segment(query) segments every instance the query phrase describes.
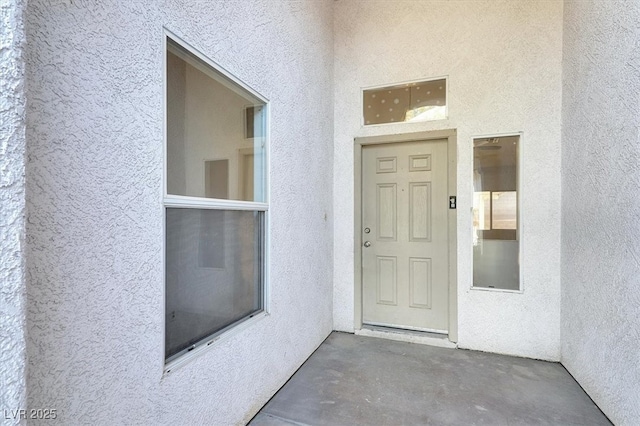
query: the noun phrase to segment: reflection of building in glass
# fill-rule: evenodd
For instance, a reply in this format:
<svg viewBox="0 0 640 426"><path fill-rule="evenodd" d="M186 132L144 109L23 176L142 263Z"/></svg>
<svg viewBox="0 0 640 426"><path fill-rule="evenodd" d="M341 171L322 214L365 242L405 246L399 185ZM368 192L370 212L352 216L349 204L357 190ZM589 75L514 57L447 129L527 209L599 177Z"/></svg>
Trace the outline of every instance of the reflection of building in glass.
<svg viewBox="0 0 640 426"><path fill-rule="evenodd" d="M483 138L474 140L474 183L473 209L474 287L498 288L515 290L519 290L519 259L518 200L517 184L518 180L518 136Z"/></svg>

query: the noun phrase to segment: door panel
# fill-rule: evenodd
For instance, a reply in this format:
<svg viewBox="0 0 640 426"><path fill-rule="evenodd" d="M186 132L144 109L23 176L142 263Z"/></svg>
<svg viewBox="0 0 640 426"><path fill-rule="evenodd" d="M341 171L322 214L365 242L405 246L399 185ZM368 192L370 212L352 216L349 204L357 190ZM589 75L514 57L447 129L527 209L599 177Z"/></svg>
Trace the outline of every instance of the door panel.
<svg viewBox="0 0 640 426"><path fill-rule="evenodd" d="M362 215L363 319L364 323L413 329L448 332L448 242L447 145L446 141L429 141L363 146L362 185Z"/></svg>
<svg viewBox="0 0 640 426"><path fill-rule="evenodd" d="M431 287L432 283L431 264L431 259L425 258L409 258L409 268L410 302L409 306L414 308L431 309Z"/></svg>
<svg viewBox="0 0 640 426"><path fill-rule="evenodd" d="M430 241L431 237L431 182L411 182L409 185L409 240L417 242L422 241L426 242Z"/></svg>
<svg viewBox="0 0 640 426"><path fill-rule="evenodd" d="M389 256L377 256L377 304L393 305L397 305L397 284L396 280L397 276L397 258Z"/></svg>
<svg viewBox="0 0 640 426"><path fill-rule="evenodd" d="M377 184L377 197L376 210L378 234L378 240L382 240L395 241L397 232L397 186L394 182L393 184Z"/></svg>

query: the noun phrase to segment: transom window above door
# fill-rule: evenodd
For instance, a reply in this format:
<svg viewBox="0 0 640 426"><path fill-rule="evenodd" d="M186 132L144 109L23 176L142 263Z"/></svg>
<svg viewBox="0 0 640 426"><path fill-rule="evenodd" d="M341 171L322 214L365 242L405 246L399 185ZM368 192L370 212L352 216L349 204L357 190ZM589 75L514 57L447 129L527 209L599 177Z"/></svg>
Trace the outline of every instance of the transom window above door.
<svg viewBox="0 0 640 426"><path fill-rule="evenodd" d="M370 125L405 122L417 122L443 119L447 119L447 82L445 78L407 83L384 87L367 89L363 90L363 115L364 125Z"/></svg>

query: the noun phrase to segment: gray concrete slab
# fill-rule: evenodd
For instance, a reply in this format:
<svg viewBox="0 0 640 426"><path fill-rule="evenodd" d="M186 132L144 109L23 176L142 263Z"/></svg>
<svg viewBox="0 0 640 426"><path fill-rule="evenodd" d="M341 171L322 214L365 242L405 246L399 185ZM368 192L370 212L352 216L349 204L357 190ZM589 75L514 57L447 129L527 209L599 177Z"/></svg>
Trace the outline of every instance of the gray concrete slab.
<svg viewBox="0 0 640 426"><path fill-rule="evenodd" d="M250 424L254 426L289 425L594 425L611 425L607 419L576 382L560 364L479 352L434 347L333 332L329 337L290 380L263 408Z"/></svg>

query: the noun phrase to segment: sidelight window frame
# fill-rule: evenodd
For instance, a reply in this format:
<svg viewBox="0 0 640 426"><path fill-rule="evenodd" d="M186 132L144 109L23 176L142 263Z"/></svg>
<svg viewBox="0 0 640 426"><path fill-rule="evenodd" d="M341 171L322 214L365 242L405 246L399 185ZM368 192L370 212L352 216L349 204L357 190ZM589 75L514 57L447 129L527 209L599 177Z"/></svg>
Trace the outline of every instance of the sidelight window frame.
<svg viewBox="0 0 640 426"><path fill-rule="evenodd" d="M472 135L470 139L470 147L472 158L472 162L470 182L471 218L469 224L473 229L473 202L475 190L473 180L473 172L475 165L475 161L473 157L475 147L474 142L479 139L497 138L514 137L518 137L516 157L516 168L517 166L516 181L517 202L516 211L516 220L517 226L515 236L515 240L518 245L518 271L519 289L511 289L496 287L491 287L475 286L473 280L473 270L474 260L472 254L472 268L471 273L472 277L470 287L471 290L518 294L523 294L525 287L525 278L523 274L523 263L525 247L523 235L524 235L523 202L524 197L523 192L523 173L525 142L524 132L520 131L502 133L484 134Z"/></svg>
<svg viewBox="0 0 640 426"><path fill-rule="evenodd" d="M269 283L270 221L269 215L270 191L270 104L269 100L183 39L167 28L163 28L162 38L163 136L163 161L162 202L163 216L162 231L163 317L162 321L163 333L162 356L164 368L163 375L170 373L216 345L215 343L229 338L254 325L270 313ZM226 80L225 84L240 92L246 92L261 102L264 110L264 145L263 150L264 158L263 177L263 201L248 201L228 199L220 199L172 194L168 193L168 141L167 56L169 40L197 58ZM262 255L260 294L262 309L247 316L224 328L213 333L187 349L167 358L165 351L166 326L167 268L167 209L193 209L202 210L209 209L227 211L247 211L258 212L261 216L261 232L254 245Z"/></svg>

